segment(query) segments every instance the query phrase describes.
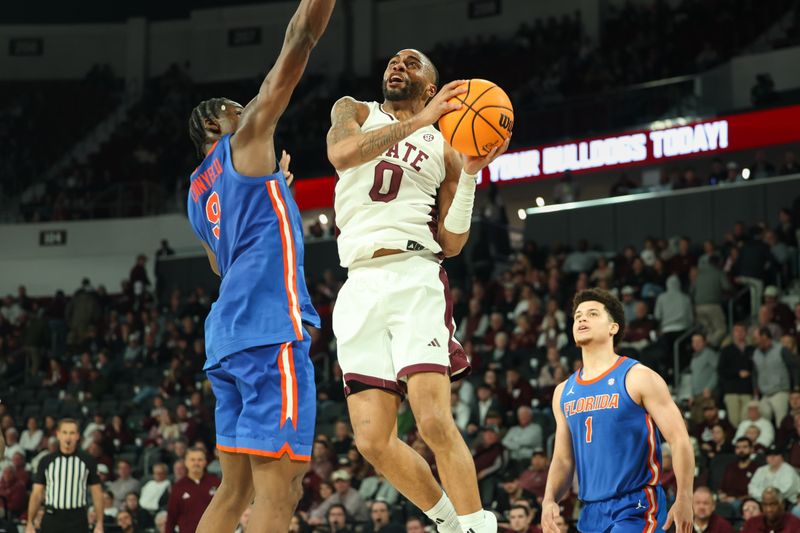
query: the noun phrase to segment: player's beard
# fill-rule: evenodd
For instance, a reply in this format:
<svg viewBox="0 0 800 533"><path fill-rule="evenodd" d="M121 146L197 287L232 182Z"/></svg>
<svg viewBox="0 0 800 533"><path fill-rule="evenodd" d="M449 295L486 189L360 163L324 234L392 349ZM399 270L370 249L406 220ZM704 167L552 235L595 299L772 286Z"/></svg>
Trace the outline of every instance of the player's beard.
<svg viewBox="0 0 800 533"><path fill-rule="evenodd" d="M388 78L383 80L382 89L385 100L390 101L401 101L418 98L422 95L425 89L425 85L420 82L414 82L410 80L406 82L405 86L399 89L390 89L388 86Z"/></svg>

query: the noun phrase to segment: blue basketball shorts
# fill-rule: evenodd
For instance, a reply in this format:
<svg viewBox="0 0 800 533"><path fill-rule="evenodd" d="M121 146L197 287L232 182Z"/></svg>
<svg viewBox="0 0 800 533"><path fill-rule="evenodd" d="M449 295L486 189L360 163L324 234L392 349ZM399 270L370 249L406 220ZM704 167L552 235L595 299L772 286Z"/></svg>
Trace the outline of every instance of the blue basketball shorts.
<svg viewBox="0 0 800 533"><path fill-rule="evenodd" d="M278 458L286 454L293 460L310 461L314 435L316 412L316 392L313 365L309 357L310 337L305 331L303 340L275 345L253 347L224 357L206 372L216 398L215 412L217 447L222 451Z"/></svg>
<svg viewBox="0 0 800 533"><path fill-rule="evenodd" d="M578 530L582 533L660 533L666 521L667 513L667 506L665 494L661 485L656 487L648 486L641 490L631 492L615 498L594 502L587 502L582 509L578 524Z"/></svg>

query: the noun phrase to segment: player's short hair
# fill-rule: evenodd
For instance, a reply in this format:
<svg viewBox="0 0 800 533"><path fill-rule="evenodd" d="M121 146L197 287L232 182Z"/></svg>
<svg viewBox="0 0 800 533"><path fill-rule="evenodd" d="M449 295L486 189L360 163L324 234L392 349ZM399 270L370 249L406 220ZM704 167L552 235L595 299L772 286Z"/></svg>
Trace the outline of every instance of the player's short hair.
<svg viewBox="0 0 800 533"><path fill-rule="evenodd" d="M575 296L573 300L573 307L572 311L573 317L580 303L588 301L595 301L600 302L604 306L612 321L618 324L618 332L614 335L613 340L615 345L624 337L625 327L625 317L623 308L619 299L609 292L605 290L597 288L593 288L580 291Z"/></svg>
<svg viewBox="0 0 800 533"><path fill-rule="evenodd" d="M80 431L80 427L79 423L75 419L67 417L63 418L61 418L58 422L57 426L57 430L61 430L63 425L66 424L74 424L76 427L78 431Z"/></svg>
<svg viewBox="0 0 800 533"><path fill-rule="evenodd" d="M204 149L207 139L207 132L205 128L205 119L216 119L221 116L222 106L228 104L234 104L233 101L227 98L212 98L203 101L192 110L189 120L189 135L195 147L196 153L200 160L204 159L206 155Z"/></svg>
<svg viewBox="0 0 800 533"><path fill-rule="evenodd" d="M509 512L514 510L516 509L520 509L524 511L526 517L530 516L531 510L527 507L523 505L515 504L510 507Z"/></svg>

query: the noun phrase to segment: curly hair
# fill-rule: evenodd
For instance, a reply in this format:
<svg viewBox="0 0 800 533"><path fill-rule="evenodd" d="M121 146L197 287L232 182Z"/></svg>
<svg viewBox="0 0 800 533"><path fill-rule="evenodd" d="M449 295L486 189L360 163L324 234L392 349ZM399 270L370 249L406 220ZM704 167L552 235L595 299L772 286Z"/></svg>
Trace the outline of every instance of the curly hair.
<svg viewBox="0 0 800 533"><path fill-rule="evenodd" d="M580 291L574 296L572 314L574 315L577 308L581 303L588 301L596 301L601 303L611 318L613 322L617 323L619 328L617 332L614 336L614 346L624 337L625 327L625 319L624 310L619 299L609 292L602 289L594 288Z"/></svg>
<svg viewBox="0 0 800 533"><path fill-rule="evenodd" d="M195 147L197 157L202 161L205 157L205 146L208 141L207 132L205 128L205 119L218 119L221 115L222 110L224 105L236 103L227 98L212 98L201 102L195 107L191 113L189 120L189 135Z"/></svg>

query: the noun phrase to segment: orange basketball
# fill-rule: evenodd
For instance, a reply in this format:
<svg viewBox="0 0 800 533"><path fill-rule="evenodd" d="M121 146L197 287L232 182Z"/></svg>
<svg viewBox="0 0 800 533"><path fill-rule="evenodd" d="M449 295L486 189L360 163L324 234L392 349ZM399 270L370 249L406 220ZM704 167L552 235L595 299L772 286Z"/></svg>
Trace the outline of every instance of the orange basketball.
<svg viewBox="0 0 800 533"><path fill-rule="evenodd" d="M512 132L514 119L513 109L509 97L500 87L489 81L481 79L472 79L467 82L467 92L453 98L463 103L461 109L444 114L438 121L439 128L446 141L457 151L463 154L473 156L483 156L489 153L491 149L502 144Z"/></svg>

